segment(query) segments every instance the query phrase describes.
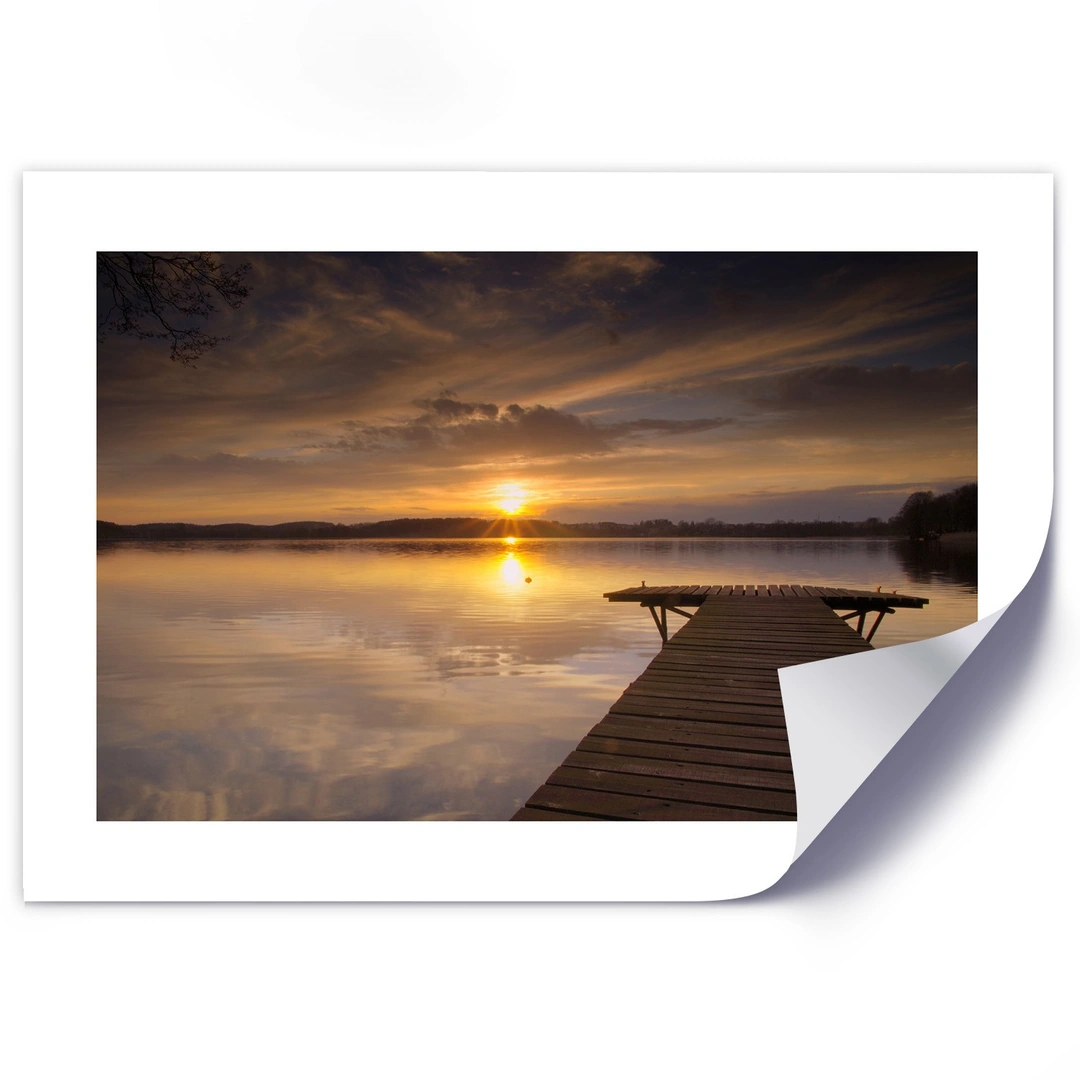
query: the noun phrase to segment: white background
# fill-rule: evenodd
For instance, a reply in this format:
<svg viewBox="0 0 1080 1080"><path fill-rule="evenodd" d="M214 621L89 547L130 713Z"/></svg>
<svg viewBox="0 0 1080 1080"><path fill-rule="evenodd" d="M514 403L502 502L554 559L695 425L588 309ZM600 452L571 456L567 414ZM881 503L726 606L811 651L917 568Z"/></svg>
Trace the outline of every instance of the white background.
<svg viewBox="0 0 1080 1080"><path fill-rule="evenodd" d="M8 884L3 897L4 977L12 996L5 1053L19 1056L17 1076L286 1076L326 1074L523 1076L690 1075L1056 1076L1074 1068L1075 933L1066 881L1073 877L1077 740L1066 676L1076 650L1063 569L1047 568L1017 604L1012 630L980 677L952 686L781 884L760 898L717 906L22 906L19 879L17 734L4 743L10 826L0 831ZM8 201L3 267L10 358L18 357L19 171L28 168L276 168L413 167L1054 170L1057 174L1059 302L1071 294L1076 236L1070 198L1078 168L1064 5L1030 3L1008 18L956 3L888 5L497 4L222 3L39 5L9 14L3 90ZM1061 422L1054 547L1059 565L1074 533L1074 438ZM1057 330L1060 417L1076 405L1069 369L1070 313L1061 302ZM17 365L8 362L10 460L18 456ZM18 625L7 621L12 713L17 713ZM10 530L9 580L17 596L17 541ZM13 519L18 512L15 468L5 473ZM57 259L58 290L81 270Z"/></svg>

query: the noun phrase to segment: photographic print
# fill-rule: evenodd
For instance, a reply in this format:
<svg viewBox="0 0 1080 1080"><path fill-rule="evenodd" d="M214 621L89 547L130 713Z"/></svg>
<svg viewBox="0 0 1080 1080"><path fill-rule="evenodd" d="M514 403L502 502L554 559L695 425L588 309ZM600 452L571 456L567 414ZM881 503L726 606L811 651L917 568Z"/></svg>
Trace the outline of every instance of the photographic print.
<svg viewBox="0 0 1080 1080"><path fill-rule="evenodd" d="M777 671L787 666L934 637L977 620L977 255L973 252L164 252L98 252L97 819L105 821L227 821L796 820L797 806Z"/></svg>

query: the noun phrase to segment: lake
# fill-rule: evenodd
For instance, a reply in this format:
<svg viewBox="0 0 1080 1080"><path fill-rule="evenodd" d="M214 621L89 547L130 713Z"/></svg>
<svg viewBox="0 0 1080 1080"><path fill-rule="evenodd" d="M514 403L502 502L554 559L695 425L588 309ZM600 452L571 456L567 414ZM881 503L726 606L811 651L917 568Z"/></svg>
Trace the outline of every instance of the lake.
<svg viewBox="0 0 1080 1080"><path fill-rule="evenodd" d="M878 587L930 597L930 606L886 616L873 640L877 648L945 633L977 619L975 554L928 552L889 540L608 539L607 540L275 541L120 542L98 545L98 818L133 820L506 820L538 787L654 656L661 643L647 609L604 601L601 593L634 585L784 583Z"/></svg>

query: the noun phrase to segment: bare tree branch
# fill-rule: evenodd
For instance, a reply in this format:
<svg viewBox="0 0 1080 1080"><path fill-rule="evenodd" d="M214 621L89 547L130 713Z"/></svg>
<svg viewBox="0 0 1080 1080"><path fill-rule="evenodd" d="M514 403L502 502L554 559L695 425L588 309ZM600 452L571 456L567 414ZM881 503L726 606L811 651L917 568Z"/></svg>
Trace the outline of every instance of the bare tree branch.
<svg viewBox="0 0 1080 1080"><path fill-rule="evenodd" d="M170 358L187 365L228 337L208 335L198 322L208 320L220 302L235 310L241 306L250 292L243 280L251 268L247 262L229 270L210 252L193 253L99 252L97 256L98 277L101 294L99 333L109 332L144 339L160 339L170 342Z"/></svg>

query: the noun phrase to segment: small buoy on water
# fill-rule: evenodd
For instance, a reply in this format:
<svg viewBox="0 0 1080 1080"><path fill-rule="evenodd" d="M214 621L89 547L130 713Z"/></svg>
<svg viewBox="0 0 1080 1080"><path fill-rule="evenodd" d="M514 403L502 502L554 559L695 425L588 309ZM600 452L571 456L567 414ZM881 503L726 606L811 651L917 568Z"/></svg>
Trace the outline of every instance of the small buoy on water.
<svg viewBox="0 0 1080 1080"><path fill-rule="evenodd" d="M524 579L525 583L529 583L533 582L531 577L527 577Z"/></svg>

